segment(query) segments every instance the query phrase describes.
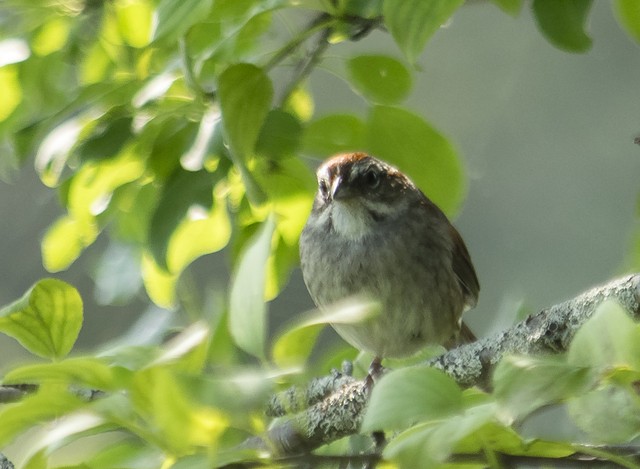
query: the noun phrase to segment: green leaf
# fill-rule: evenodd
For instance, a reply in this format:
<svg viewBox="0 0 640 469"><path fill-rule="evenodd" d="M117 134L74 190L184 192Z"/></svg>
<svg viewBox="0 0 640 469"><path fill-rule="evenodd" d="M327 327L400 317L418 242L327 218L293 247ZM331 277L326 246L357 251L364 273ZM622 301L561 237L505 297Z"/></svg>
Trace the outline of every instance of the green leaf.
<svg viewBox="0 0 640 469"><path fill-rule="evenodd" d="M105 391L115 390L123 387L128 383L129 372L119 367L112 367L103 359L92 357L74 358L55 363L28 365L11 370L5 375L3 383L7 384L16 383L62 383L82 385L90 389L95 389Z"/></svg>
<svg viewBox="0 0 640 469"><path fill-rule="evenodd" d="M74 287L60 280L49 278L39 281L20 299L0 310L0 331L16 339L31 352L45 358L59 359L68 354L74 345L82 325L83 317L83 307L81 297Z"/></svg>
<svg viewBox="0 0 640 469"><path fill-rule="evenodd" d="M640 435L640 400L635 389L630 386L607 385L607 384L569 401L568 406L569 413L578 427L599 441L605 443L625 443Z"/></svg>
<svg viewBox="0 0 640 469"><path fill-rule="evenodd" d="M411 63L415 63L429 38L443 25L464 2L464 0L385 0L383 7L384 18L385 24L398 45Z"/></svg>
<svg viewBox="0 0 640 469"><path fill-rule="evenodd" d="M374 388L364 418L361 430L365 432L384 430L400 429L412 423L428 420L435 420L454 415L462 411L463 403L461 390L454 380L441 371L431 368L416 367L396 370L384 375Z"/></svg>
<svg viewBox="0 0 640 469"><path fill-rule="evenodd" d="M489 421L466 436L455 445L454 451L466 454L479 453L488 450L511 455L550 458L563 458L575 453L573 446L569 443L552 442L536 439L524 439L512 428L504 424L493 421Z"/></svg>
<svg viewBox="0 0 640 469"><path fill-rule="evenodd" d="M418 187L446 213L451 216L459 209L464 196L464 180L462 167L457 154L449 141L419 116L409 111L395 107L377 106L372 109L367 126L366 147L372 154L394 165L411 177Z"/></svg>
<svg viewBox="0 0 640 469"><path fill-rule="evenodd" d="M495 408L492 403L470 407L462 414L449 416L445 419L432 421L417 425L401 433L388 444L384 451L385 457L399 463L402 468L415 468L415 462L419 460L423 467L432 467L446 460L450 455L459 441L473 434L487 424L494 421Z"/></svg>
<svg viewBox="0 0 640 469"><path fill-rule="evenodd" d="M256 145L256 152L260 155L275 160L279 160L286 156L294 156L299 148L302 131L302 127L298 119L289 113L278 109L274 109L269 112L263 125L260 131Z"/></svg>
<svg viewBox="0 0 640 469"><path fill-rule="evenodd" d="M43 238L41 246L41 253L45 269L50 272L58 272L66 269L77 259L85 248L96 240L98 233L98 228L93 223L79 222L71 217L67 216L63 216L51 224L48 228Z"/></svg>
<svg viewBox="0 0 640 469"><path fill-rule="evenodd" d="M192 25L206 17L210 11L212 6L213 0L160 0L155 13L156 25L153 37L154 41L162 40L171 41L183 35Z"/></svg>
<svg viewBox="0 0 640 469"><path fill-rule="evenodd" d="M168 269L167 256L170 241L179 225L188 214L191 207L198 206L207 212L213 205L213 187L216 181L215 175L204 170L193 172L179 168L166 183L163 189L157 206L153 214L148 230L149 247L154 256L155 261L164 268Z"/></svg>
<svg viewBox="0 0 640 469"><path fill-rule="evenodd" d="M265 302L265 288L266 266L270 253L275 224L273 218L269 217L249 243L242 254L234 276L230 294L230 307L229 326L232 337L238 346L248 353L260 358L264 358L264 349L266 333L266 318L267 308Z"/></svg>
<svg viewBox="0 0 640 469"><path fill-rule="evenodd" d="M593 315L578 331L569 347L568 362L576 366L593 367L601 370L617 366L628 367L640 371L640 328L630 317L619 303L610 300L604 302L598 307Z"/></svg>
<svg viewBox="0 0 640 469"><path fill-rule="evenodd" d="M3 406L0 410L0 421L4 424L0 425L0 447L4 447L19 435L41 423L45 423L86 405L84 401L70 394L66 386L50 386L32 395L24 398L16 404Z"/></svg>
<svg viewBox="0 0 640 469"><path fill-rule="evenodd" d="M593 0L533 0L533 11L539 27L544 36L556 47L571 52L584 52L591 48L592 41L585 31L585 27Z"/></svg>
<svg viewBox="0 0 640 469"><path fill-rule="evenodd" d="M261 129L270 108L273 95L273 88L269 78L263 70L253 65L247 64L236 64L226 69L219 78L218 89L223 123L227 138L233 154L242 161L249 155L252 154Z"/></svg>
<svg viewBox="0 0 640 469"><path fill-rule="evenodd" d="M370 101L381 104L395 104L406 98L411 88L411 76L402 63L391 57L379 55L356 56L347 62L347 66L351 82L358 92Z"/></svg>
<svg viewBox="0 0 640 469"><path fill-rule="evenodd" d="M116 156L121 150L129 138L132 137L131 128L133 119L130 116L113 119L104 124L99 124L93 135L78 146L76 151L80 156L82 160L86 160L93 159L97 160L104 159Z"/></svg>
<svg viewBox="0 0 640 469"><path fill-rule="evenodd" d="M614 0L614 11L617 19L620 25L631 38L640 44L640 3L636 0Z"/></svg>
<svg viewBox="0 0 640 469"><path fill-rule="evenodd" d="M549 357L507 356L499 363L493 375L494 391L495 396L503 411L506 411L511 418L523 418L533 411L545 405L566 399L585 389L591 382L588 368L568 364L562 359Z"/></svg>
<svg viewBox="0 0 640 469"><path fill-rule="evenodd" d="M513 16L517 16L520 12L523 4L523 0L492 0L492 2L498 6L502 11Z"/></svg>
<svg viewBox="0 0 640 469"><path fill-rule="evenodd" d="M312 122L306 127L303 139L303 145L305 153L309 153L323 158L336 153L358 150L364 148L364 141L365 127L362 121L356 116L347 114L333 114L319 119Z"/></svg>
<svg viewBox="0 0 640 469"><path fill-rule="evenodd" d="M319 311L315 310L299 318L294 325L286 330L275 340L272 351L273 361L280 367L298 366L303 364L308 358L315 344L318 334L326 324L351 324L360 322L372 317L379 313L379 306L375 303L345 301Z"/></svg>

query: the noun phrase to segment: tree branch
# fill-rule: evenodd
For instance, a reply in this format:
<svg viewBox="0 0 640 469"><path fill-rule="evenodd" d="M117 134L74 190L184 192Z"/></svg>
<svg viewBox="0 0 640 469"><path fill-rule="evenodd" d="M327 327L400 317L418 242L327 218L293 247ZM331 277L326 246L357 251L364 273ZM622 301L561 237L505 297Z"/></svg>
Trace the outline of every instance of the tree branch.
<svg viewBox="0 0 640 469"><path fill-rule="evenodd" d="M600 303L607 299L615 299L636 318L640 319L640 274L633 274L592 289L575 298L543 310L508 329L492 336L449 351L440 356L428 361L422 365L439 368L465 387L476 385L488 388L493 368L505 354L515 353L520 354L560 353L566 350L576 332L593 314ZM246 441L243 447L270 451L273 455L290 455L304 453L348 435L357 433L363 418L369 395L365 382L335 372L329 377L317 379L303 388L294 387L274 397L270 402L268 411L269 415L281 415L285 409L296 414L277 423L261 437L255 437Z"/></svg>

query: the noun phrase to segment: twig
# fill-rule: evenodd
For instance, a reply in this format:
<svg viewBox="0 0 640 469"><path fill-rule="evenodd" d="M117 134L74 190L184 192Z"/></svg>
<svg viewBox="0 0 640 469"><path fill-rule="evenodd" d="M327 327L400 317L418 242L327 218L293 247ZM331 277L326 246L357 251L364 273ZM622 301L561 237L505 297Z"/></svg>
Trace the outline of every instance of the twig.
<svg viewBox="0 0 640 469"><path fill-rule="evenodd" d="M427 361L424 365L440 368L463 386L488 385L491 371L504 355L510 353L528 354L545 353L560 353L565 351L578 328L589 319L603 300L613 298L620 302L637 320L640 316L640 274L634 274L592 289L573 299L551 307L529 317L511 328L493 336L452 350L434 359ZM255 437L246 441L243 447L265 449L276 455L287 455L307 452L343 437L358 432L368 400L369 393L363 381L353 381L343 386L323 400L275 425L261 437ZM279 406L284 409L298 409L301 395L310 394L305 388L280 394ZM283 401L287 395L293 397L290 402Z"/></svg>

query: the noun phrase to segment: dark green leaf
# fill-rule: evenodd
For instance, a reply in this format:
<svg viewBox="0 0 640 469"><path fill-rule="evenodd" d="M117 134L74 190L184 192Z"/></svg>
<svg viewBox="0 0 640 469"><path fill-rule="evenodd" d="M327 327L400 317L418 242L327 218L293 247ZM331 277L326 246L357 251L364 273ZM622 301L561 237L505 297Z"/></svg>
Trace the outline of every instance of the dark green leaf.
<svg viewBox="0 0 640 469"><path fill-rule="evenodd" d="M219 78L218 89L223 122L228 141L233 154L242 161L253 152L261 128L270 108L273 94L272 84L264 71L256 66L248 64L236 64L226 69Z"/></svg>
<svg viewBox="0 0 640 469"><path fill-rule="evenodd" d="M553 357L542 357L508 356L501 361L494 372L493 379L495 396L501 406L511 417L516 419L525 417L531 412L542 406L572 397L575 393L585 389L591 382L588 368L567 364L564 360Z"/></svg>
<svg viewBox="0 0 640 469"><path fill-rule="evenodd" d="M396 42L411 63L415 63L429 38L443 25L464 2L464 0L385 0L383 8L385 23Z"/></svg>
<svg viewBox="0 0 640 469"><path fill-rule="evenodd" d="M362 425L361 431L371 431L400 429L412 423L428 420L434 420L452 416L462 411L463 407L462 392L454 380L441 371L431 368L418 367L395 370L385 375L374 387Z"/></svg>
<svg viewBox="0 0 640 469"><path fill-rule="evenodd" d="M82 299L74 287L60 280L48 278L39 281L20 299L0 310L0 331L16 339L26 348L33 353L46 358L58 359L63 357L69 353L75 343L83 322L83 310Z"/></svg>
<svg viewBox="0 0 640 469"><path fill-rule="evenodd" d="M534 0L533 9L539 28L548 40L557 47L572 52L584 52L591 48L592 41L585 31L585 27L592 4L592 0Z"/></svg>
<svg viewBox="0 0 640 469"><path fill-rule="evenodd" d="M377 106L372 109L367 127L366 148L374 155L396 166L411 177L418 187L448 215L454 214L459 208L464 196L464 181L461 164L454 149L447 139L416 114L400 108L381 106Z"/></svg>
<svg viewBox="0 0 640 469"><path fill-rule="evenodd" d="M117 155L132 135L131 130L132 118L129 116L114 119L107 122L98 124L98 127L91 137L80 144L76 150L82 160L101 159L109 158Z"/></svg>
<svg viewBox="0 0 640 469"><path fill-rule="evenodd" d="M164 188L150 223L148 237L150 249L157 264L167 269L167 252L170 239L177 227L187 214L191 206L201 206L206 210L210 209L213 203L213 187L215 183L215 175L204 170L191 172L178 169L167 183Z"/></svg>
<svg viewBox="0 0 640 469"><path fill-rule="evenodd" d="M266 325L265 283L266 277L266 266L270 253L275 224L271 216L251 240L241 256L239 264L236 270L231 288L229 326L231 334L237 345L248 353L260 358L264 358L265 351Z"/></svg>
<svg viewBox="0 0 640 469"><path fill-rule="evenodd" d="M379 55L355 56L347 64L351 82L362 95L372 102L383 104L394 104L406 98L411 88L411 76L403 64L391 57Z"/></svg>
<svg viewBox="0 0 640 469"><path fill-rule="evenodd" d="M633 40L640 43L640 3L636 0L615 0L614 5L614 9L617 19L621 26Z"/></svg>
<svg viewBox="0 0 640 469"><path fill-rule="evenodd" d="M319 119L312 122L306 127L303 139L303 146L305 152L324 158L335 153L359 150L363 149L365 143L364 138L365 128L363 122L357 117L353 115L343 114L333 114Z"/></svg>
<svg viewBox="0 0 640 469"><path fill-rule="evenodd" d="M289 113L278 109L274 109L269 112L260 131L256 145L256 152L260 155L273 160L281 159L286 156L294 156L300 146L300 142L302 131L302 126L296 117Z"/></svg>

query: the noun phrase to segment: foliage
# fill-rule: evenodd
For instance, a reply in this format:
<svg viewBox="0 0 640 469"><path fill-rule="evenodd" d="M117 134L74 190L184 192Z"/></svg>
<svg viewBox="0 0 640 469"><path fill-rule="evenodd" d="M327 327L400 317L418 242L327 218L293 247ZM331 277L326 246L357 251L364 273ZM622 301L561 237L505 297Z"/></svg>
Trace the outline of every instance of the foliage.
<svg viewBox="0 0 640 469"><path fill-rule="evenodd" d="M0 448L30 432L24 467L48 467L60 446L81 445L89 435L104 437L78 460L77 467L205 467L265 457L234 446L269 425L261 411L265 399L275 388L308 378L313 370L305 367L321 326L337 316L301 321L268 345L266 301L278 295L297 259L297 240L314 196L313 174L301 156L322 157L338 151L367 150L400 167L450 215L459 208L465 193L464 170L454 145L423 117L402 107L412 88L412 67L431 36L452 17L462 1L388 0L141 0L37 2L30 0L8 0L0 9L0 82L0 144L4 158L18 164L33 159L42 182L58 192L66 213L50 226L42 241L42 262L51 273L65 270L105 232L110 239L127 246L149 298L162 308L180 307L179 280L190 264L203 255L230 248L234 271L228 307L194 324L164 343L133 341L86 356L69 356L82 324L82 302L74 287L54 279L42 279L19 300L0 310L0 330L46 361L14 368L5 374L3 383L38 383L38 392L0 408ZM585 446L525 439L512 428L542 406L565 401L576 424L596 441L624 442L638 434L636 328L615 305L606 305L576 340L567 358L510 357L497 369L493 395L460 388L433 369L418 373L397 370L376 387L364 430L393 429L401 431L383 453L395 465L412 468L416 460L437 465L453 454L478 454L478 464L491 463L493 453L551 458L589 452ZM367 104L365 113L314 115L314 97L306 78L330 45L362 38L382 25L395 40L405 57L371 54L345 59L342 77ZM593 43L585 28L592 0L533 0L533 10L542 34L555 46L571 52L585 52ZM635 0L617 0L613 5L622 29L639 42L640 16ZM308 19L291 38L276 29L274 17L296 22L301 16ZM612 433L599 431L613 401L620 416ZM497 7L514 16L523 8L521 0L494 0ZM357 308L335 314L347 322L372 311ZM601 329L625 336L611 349L610 336L593 332ZM346 349L322 358L328 363L355 353ZM613 355L591 353L598 344ZM87 398L89 390L99 390L98 399ZM129 297L137 292L123 283Z"/></svg>

